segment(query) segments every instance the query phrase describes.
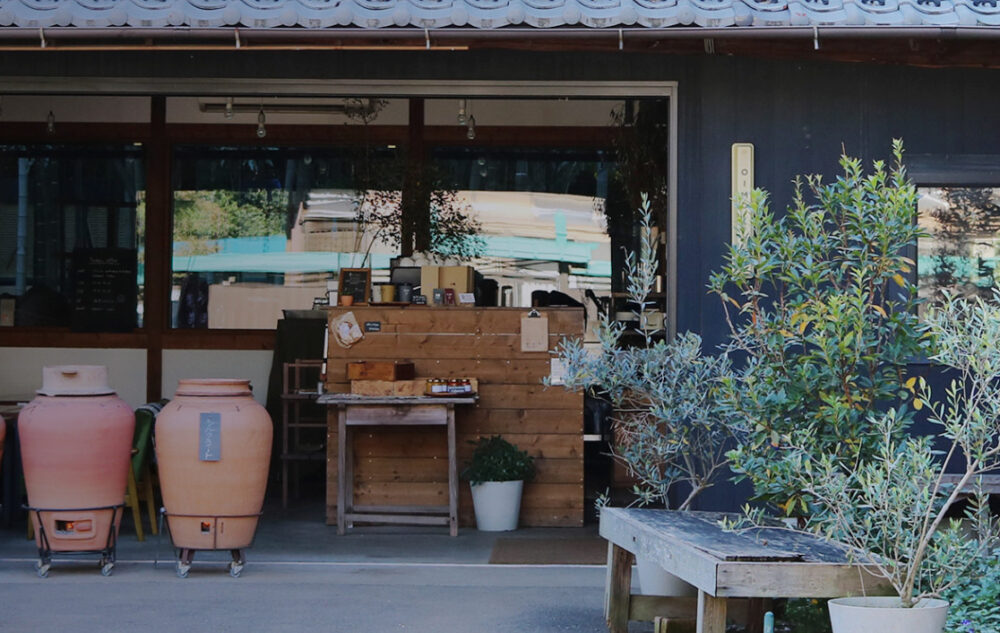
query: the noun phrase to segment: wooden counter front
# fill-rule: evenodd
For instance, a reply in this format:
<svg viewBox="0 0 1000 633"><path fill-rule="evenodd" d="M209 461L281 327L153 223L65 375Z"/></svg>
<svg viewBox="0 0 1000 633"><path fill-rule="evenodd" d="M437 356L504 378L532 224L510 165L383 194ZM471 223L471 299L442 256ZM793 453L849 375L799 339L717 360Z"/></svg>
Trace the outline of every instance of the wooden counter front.
<svg viewBox="0 0 1000 633"><path fill-rule="evenodd" d="M539 310L549 321L549 352L521 352L520 347L520 320L529 310L521 308L400 307L354 306L330 309L331 320L350 310L364 331L366 324L378 323L378 332L366 331L363 339L347 350L330 339L327 391L343 393L351 391L346 375L346 363L364 360L412 360L418 378L476 377L479 381L479 404L456 409L459 468L472 455L471 443L481 436L500 434L536 458L536 480L525 486L520 517L522 526L578 526L583 524L583 396L558 387L545 388L540 381L549 374L551 354L562 337L581 337L585 326L582 308L556 308ZM353 441L355 503L361 505L445 505L448 499L447 452L435 429L392 428L372 433L356 432ZM328 417L327 524L337 523L337 421L335 412ZM460 483L459 519L462 526L475 525L469 484Z"/></svg>

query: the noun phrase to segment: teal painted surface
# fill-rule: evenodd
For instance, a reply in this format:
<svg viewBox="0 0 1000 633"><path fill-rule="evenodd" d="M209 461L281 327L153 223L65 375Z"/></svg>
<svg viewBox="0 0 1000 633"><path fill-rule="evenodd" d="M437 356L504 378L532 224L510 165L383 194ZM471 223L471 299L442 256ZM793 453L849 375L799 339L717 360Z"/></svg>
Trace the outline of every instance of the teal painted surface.
<svg viewBox="0 0 1000 633"><path fill-rule="evenodd" d="M239 272L284 273L337 271L343 268L359 267L364 255L360 253L311 252L286 252L284 236L272 236L265 238L230 238L214 242L223 251L204 255L175 255L172 260L174 272ZM521 260L546 260L586 266L579 274L597 277L611 277L611 261L592 261L593 253L600 244L567 241L564 229L561 236L554 240L535 238L485 236L485 256ZM375 268L389 268L390 256L375 254L370 256L369 266ZM174 245L174 252L183 251L185 244L177 241Z"/></svg>

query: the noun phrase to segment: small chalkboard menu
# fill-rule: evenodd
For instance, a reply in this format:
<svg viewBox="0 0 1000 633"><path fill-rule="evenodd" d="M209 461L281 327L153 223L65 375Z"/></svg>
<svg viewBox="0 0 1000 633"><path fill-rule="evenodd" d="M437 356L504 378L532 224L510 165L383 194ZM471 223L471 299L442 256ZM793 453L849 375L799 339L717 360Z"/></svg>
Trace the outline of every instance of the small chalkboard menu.
<svg viewBox="0 0 1000 633"><path fill-rule="evenodd" d="M92 332L103 331L114 332L131 331L136 325L137 289L137 253L136 249L114 248L78 248L72 252L73 307L71 330Z"/></svg>
<svg viewBox="0 0 1000 633"><path fill-rule="evenodd" d="M346 268L340 270L339 276L338 293L339 298L347 295L352 296L354 304L368 303L370 299L371 277L371 269L365 268Z"/></svg>

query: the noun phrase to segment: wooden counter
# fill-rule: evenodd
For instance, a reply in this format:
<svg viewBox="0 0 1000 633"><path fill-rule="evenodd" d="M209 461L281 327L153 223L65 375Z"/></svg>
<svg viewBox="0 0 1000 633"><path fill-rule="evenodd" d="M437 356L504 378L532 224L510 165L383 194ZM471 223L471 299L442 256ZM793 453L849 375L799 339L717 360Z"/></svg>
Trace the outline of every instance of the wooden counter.
<svg viewBox="0 0 1000 633"><path fill-rule="evenodd" d="M365 338L346 350L331 340L328 355L328 392L347 392L351 389L346 377L346 362L365 360L407 360L415 363L417 377L476 377L479 381L479 403L455 409L460 470L472 453L471 442L482 436L500 434L536 458L537 478L525 486L521 512L522 526L578 526L583 524L583 396L558 387L546 388L540 382L550 371L551 352L564 336L579 337L583 335L584 317L582 309L558 308L539 310L549 318L549 352L520 352L520 321L528 309L496 308L356 306L330 309L331 319L351 310L363 330L366 323L379 323L379 332L365 332ZM354 502L360 505L442 506L448 502L448 462L446 448L436 433L407 428L388 428L369 433L356 431L353 438L354 488ZM327 524L336 524L338 443L336 414L328 417ZM471 497L467 483L460 483L459 518L461 526L475 525Z"/></svg>

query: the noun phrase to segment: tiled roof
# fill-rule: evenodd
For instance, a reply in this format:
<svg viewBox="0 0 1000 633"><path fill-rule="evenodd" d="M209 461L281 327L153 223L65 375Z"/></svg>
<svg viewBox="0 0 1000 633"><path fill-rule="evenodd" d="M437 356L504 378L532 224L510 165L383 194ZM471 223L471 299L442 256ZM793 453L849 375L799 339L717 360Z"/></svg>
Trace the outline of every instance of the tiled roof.
<svg viewBox="0 0 1000 633"><path fill-rule="evenodd" d="M296 27L312 29L353 26L368 29L395 27L441 28L450 26L492 29L515 25L548 28L564 26L609 27L639 26L657 28L676 26L726 27L731 26L1000 26L1000 0L0 0L0 26L39 28L70 26L75 27L240 27L257 28Z"/></svg>

